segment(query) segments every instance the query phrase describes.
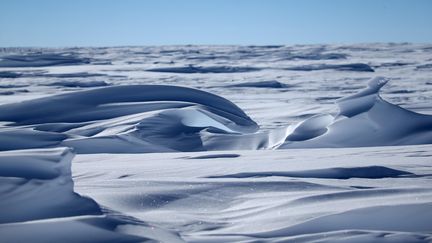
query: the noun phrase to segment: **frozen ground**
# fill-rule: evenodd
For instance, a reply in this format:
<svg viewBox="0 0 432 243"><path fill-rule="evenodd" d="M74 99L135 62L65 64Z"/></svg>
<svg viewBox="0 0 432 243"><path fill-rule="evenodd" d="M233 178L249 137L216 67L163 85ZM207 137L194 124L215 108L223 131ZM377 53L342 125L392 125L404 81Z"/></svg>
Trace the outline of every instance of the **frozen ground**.
<svg viewBox="0 0 432 243"><path fill-rule="evenodd" d="M142 241L185 242L426 242L432 241L432 168L432 44L381 44L278 46L186 46L45 49L31 48L8 48L0 50L0 233L0 242L46 241L97 242L138 242Z"/></svg>

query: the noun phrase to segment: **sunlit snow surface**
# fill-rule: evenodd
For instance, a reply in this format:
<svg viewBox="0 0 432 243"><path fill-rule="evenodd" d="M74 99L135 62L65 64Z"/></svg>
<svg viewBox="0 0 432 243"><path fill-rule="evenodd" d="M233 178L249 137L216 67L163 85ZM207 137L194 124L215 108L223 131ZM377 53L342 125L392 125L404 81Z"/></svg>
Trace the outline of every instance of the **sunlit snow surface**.
<svg viewBox="0 0 432 243"><path fill-rule="evenodd" d="M371 242L428 242L432 240L432 188L431 184L432 142L432 45L395 44L259 46L192 46L38 49L2 49L0 55L0 242L62 242L137 242L151 240L166 242Z"/></svg>

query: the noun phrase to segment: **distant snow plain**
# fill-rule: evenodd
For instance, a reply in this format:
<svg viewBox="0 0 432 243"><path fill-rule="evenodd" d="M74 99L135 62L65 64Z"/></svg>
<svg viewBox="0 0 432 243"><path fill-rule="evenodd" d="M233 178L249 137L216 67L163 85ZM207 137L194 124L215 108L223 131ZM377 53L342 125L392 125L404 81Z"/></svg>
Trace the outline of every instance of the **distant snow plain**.
<svg viewBox="0 0 432 243"><path fill-rule="evenodd" d="M349 45L108 47L47 49L43 48L2 48L0 54L0 242L322 242L432 242L432 78L432 44L378 43Z"/></svg>

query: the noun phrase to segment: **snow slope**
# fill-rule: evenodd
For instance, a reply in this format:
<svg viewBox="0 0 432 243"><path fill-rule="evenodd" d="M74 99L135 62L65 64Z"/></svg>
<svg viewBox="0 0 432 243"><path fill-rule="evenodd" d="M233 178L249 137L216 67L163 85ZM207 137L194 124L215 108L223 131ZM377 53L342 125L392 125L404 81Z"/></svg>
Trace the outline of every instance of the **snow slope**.
<svg viewBox="0 0 432 243"><path fill-rule="evenodd" d="M232 151L231 155L223 152L131 154L110 154L78 155L74 162L73 169L78 191L93 198L102 204L164 228L178 231L186 242L335 242L428 242L432 240L431 208L432 193L430 157L432 153L432 145L411 146L331 149L298 149L267 151Z"/></svg>

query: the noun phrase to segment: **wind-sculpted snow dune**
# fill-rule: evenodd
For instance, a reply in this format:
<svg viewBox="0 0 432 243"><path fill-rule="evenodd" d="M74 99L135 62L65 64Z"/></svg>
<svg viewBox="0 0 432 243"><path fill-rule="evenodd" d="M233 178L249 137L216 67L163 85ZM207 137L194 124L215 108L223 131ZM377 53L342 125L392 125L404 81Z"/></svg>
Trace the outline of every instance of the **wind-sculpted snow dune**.
<svg viewBox="0 0 432 243"><path fill-rule="evenodd" d="M260 130L257 124L238 107L228 100L210 93L184 87L155 85L135 85L110 87L64 94L0 106L0 121L11 123L0 128L0 137L10 141L0 145L0 150L61 146L73 147L79 153L106 153L190 151L287 148L375 146L421 144L432 143L432 116L414 113L382 100L378 93L387 80L379 77L371 80L368 87L356 94L337 100L340 112L335 116L323 114L314 116L290 127L264 131Z"/></svg>
<svg viewBox="0 0 432 243"><path fill-rule="evenodd" d="M329 147L351 147L397 145L422 144L428 144L432 143L432 116L415 113L392 104L388 103L379 96L379 90L386 84L388 80L384 78L378 77L369 81L368 87L358 93L338 100L339 113L334 117L330 115L320 115L314 116L290 128L291 132L290 131L285 143L279 148L288 148Z"/></svg>
<svg viewBox="0 0 432 243"><path fill-rule="evenodd" d="M18 150L0 153L1 165L0 175L2 179L1 187L4 192L0 203L2 212L0 216L0 222L5 223L58 217L62 217L82 215L101 215L100 207L93 201L79 196L73 192L73 183L71 177L71 162L73 155L69 149L60 148L51 150L47 149L43 150ZM30 192L26 194L16 194L21 190ZM57 210L48 210L52 208L57 208Z"/></svg>
<svg viewBox="0 0 432 243"><path fill-rule="evenodd" d="M0 152L0 191L1 195L0 206L0 242L109 242L141 242L154 237L146 237L129 235L122 232L119 228L128 226L145 230L147 226L143 223L130 221L105 214L94 200L81 196L73 191L73 183L71 173L71 162L74 154L68 148L17 150L5 152ZM161 232L158 240L176 240L177 237L168 232Z"/></svg>
<svg viewBox="0 0 432 243"><path fill-rule="evenodd" d="M142 86L119 86L60 95L0 106L0 120L13 123L0 129L0 138L12 138L9 143L0 145L1 150L17 149L52 146L57 145L74 147L78 153L113 152L152 152L175 151L194 151L218 149L252 149L267 148L283 142L284 137L279 135L273 135L266 132L259 132L257 124L252 120L238 107L224 98L205 92L188 88L172 86L152 85ZM22 135L14 137L14 133Z"/></svg>

